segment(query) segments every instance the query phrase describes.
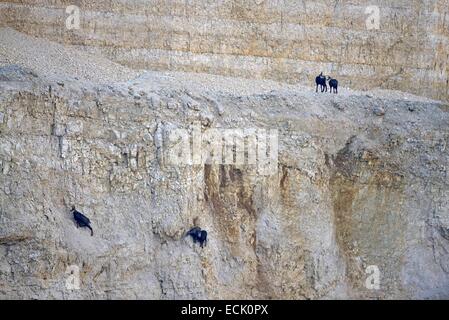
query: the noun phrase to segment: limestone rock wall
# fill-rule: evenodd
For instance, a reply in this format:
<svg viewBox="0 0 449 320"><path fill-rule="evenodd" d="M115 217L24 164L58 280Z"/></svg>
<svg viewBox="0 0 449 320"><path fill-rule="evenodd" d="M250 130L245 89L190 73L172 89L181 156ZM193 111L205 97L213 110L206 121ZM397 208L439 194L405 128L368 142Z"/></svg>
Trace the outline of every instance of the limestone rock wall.
<svg viewBox="0 0 449 320"><path fill-rule="evenodd" d="M359 89L380 88L397 89L447 101L449 94L449 0L356 1L262 0L216 0L212 1L196 0L131 0L95 1L35 0L0 1L0 25L12 27L23 32L103 54L115 61L134 68L201 72L253 78L268 78L295 83L311 84L321 70L339 79L341 86ZM66 7L75 4L81 8L81 30L69 30L65 29ZM380 30L368 30L365 23L369 15L364 12L369 5L377 5L380 10Z"/></svg>
<svg viewBox="0 0 449 320"><path fill-rule="evenodd" d="M188 299L207 298L237 299L400 298L449 298L449 265L448 110L439 103L376 98L363 95L337 96L279 92L247 95L236 95L190 89L188 80L182 90L171 87L141 90L137 84L129 87L111 86L90 87L86 84L49 83L22 71L16 78L4 74L0 88L0 298ZM162 154L167 135L176 128L187 128L200 122L202 131L212 128L263 128L279 130L279 162L273 175L260 175L251 165L196 165L174 166L163 161ZM209 242L203 250L182 234L196 223L209 232ZM94 234L76 227L69 212L72 204L91 218ZM367 267L373 265L380 270L380 287L375 291L366 286ZM79 290L68 289L66 283L74 267L80 272ZM372 111L382 108L386 114L379 116Z"/></svg>

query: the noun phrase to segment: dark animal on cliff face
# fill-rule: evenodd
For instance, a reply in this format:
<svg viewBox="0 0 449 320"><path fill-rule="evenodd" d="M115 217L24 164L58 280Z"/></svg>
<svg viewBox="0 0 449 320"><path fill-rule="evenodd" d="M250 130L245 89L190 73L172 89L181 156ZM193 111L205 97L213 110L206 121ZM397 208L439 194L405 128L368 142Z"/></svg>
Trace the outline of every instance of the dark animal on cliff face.
<svg viewBox="0 0 449 320"><path fill-rule="evenodd" d="M203 230L200 230L202 229L198 227L194 227L186 233L186 236L191 236L194 242L194 243L199 242L202 249L207 242L207 231Z"/></svg>
<svg viewBox="0 0 449 320"><path fill-rule="evenodd" d="M321 91L322 92L327 91L326 77L321 72L319 76L316 77L316 92L318 92L318 88L320 85Z"/></svg>
<svg viewBox="0 0 449 320"><path fill-rule="evenodd" d="M90 222L89 218L88 218L80 212L75 209L75 206L72 206L72 208L71 212L77 225L77 227L87 227L91 232L91 236L93 236L93 230L91 226L90 227Z"/></svg>
<svg viewBox="0 0 449 320"><path fill-rule="evenodd" d="M204 245L207 244L207 231L203 230L201 230L200 234L200 238L199 236L198 240L200 243L201 248L203 248Z"/></svg>
<svg viewBox="0 0 449 320"><path fill-rule="evenodd" d="M335 92L334 93L338 94L338 82L337 80L330 77L328 77L329 85L330 89L330 93L331 93Z"/></svg>

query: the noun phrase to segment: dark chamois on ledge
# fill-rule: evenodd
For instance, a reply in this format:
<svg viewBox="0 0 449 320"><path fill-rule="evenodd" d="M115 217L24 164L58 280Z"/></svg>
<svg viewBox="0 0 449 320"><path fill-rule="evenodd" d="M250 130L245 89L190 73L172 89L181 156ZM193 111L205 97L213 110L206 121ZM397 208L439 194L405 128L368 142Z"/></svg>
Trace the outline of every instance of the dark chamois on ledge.
<svg viewBox="0 0 449 320"><path fill-rule="evenodd" d="M329 75L327 78L328 82L329 80L330 93L334 93L338 94L338 82L337 80L332 78Z"/></svg>
<svg viewBox="0 0 449 320"><path fill-rule="evenodd" d="M90 220L83 214L75 209L75 206L72 206L71 212L77 225L77 227L87 227L91 232L91 236L93 236L93 230L91 226L90 225Z"/></svg>
<svg viewBox="0 0 449 320"><path fill-rule="evenodd" d="M191 229L186 233L185 237L190 235L195 243L198 242L200 243L201 248L203 248L204 244L207 244L207 231L203 230L200 229L202 228L196 227L195 227Z"/></svg>
<svg viewBox="0 0 449 320"><path fill-rule="evenodd" d="M334 93L338 94L338 81L332 77L323 75L323 71L317 76L315 80L316 84L316 91L317 93L320 86L321 92L327 92L328 90L327 82L329 82L329 85L330 93Z"/></svg>
<svg viewBox="0 0 449 320"><path fill-rule="evenodd" d="M321 91L322 92L326 91L327 93L327 89L326 78L323 74L322 71L316 78L316 92L318 92L318 87L320 87Z"/></svg>

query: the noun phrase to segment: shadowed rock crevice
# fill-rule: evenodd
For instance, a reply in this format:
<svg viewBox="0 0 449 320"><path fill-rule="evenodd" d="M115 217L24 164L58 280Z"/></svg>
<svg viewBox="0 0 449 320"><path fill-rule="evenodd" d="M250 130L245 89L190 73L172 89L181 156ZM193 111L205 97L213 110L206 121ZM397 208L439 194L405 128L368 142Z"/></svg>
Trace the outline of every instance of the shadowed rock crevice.
<svg viewBox="0 0 449 320"><path fill-rule="evenodd" d="M253 185L245 176L242 170L230 165L210 165L206 164L204 167L205 197L206 202L209 206L212 214L217 220L219 229L231 244L238 246L239 243L254 243L255 237L254 225L257 217L257 212L253 202Z"/></svg>
<svg viewBox="0 0 449 320"><path fill-rule="evenodd" d="M407 227L406 222L400 218L403 211L402 204L405 199L404 191L405 185L403 174L385 158L365 145L363 141L354 136L349 139L345 147L338 152L334 161L335 166L329 183L332 196L337 242L346 262L346 275L355 295L371 294L382 298L386 289L399 293L403 289L400 285L400 265L403 258L404 237ZM382 271L384 281L383 290L371 293L365 288L366 268L369 264L378 266ZM390 256L389 264L385 264L384 256Z"/></svg>

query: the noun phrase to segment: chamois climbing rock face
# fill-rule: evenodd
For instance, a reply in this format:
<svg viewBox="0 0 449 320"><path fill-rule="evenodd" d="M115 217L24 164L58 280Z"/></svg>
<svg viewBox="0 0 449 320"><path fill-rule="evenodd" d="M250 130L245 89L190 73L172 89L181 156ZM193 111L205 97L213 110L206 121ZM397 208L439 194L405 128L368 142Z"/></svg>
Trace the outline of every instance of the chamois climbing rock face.
<svg viewBox="0 0 449 320"><path fill-rule="evenodd" d="M271 79L306 84L312 84L320 70L337 78L342 88L370 89L380 87L387 89L401 90L438 99L449 99L449 0L341 1L317 0L285 1L277 0L219 0L215 1L193 0L165 0L75 1L71 3L59 0L0 1L0 26L8 26L28 34L105 55L114 61L132 68L210 73L230 76ZM76 4L80 10L80 29L66 29L67 12L66 6ZM372 23L377 16L373 6L378 6L379 24Z"/></svg>
<svg viewBox="0 0 449 320"><path fill-rule="evenodd" d="M381 90L359 91L347 89L345 84L399 89L442 99L447 88L447 14L447 1L398 1L381 18L396 21L394 30L387 23L388 32L357 33L361 20L350 27L351 19L364 9L365 1L331 5L323 1L286 2L260 1L250 8L238 1L177 1L81 1L83 28L69 32L56 26L63 23L65 1L0 1L0 43L0 299L139 299L202 299L449 298L449 107L446 103L398 91ZM321 71L339 79L339 95L315 93L314 77ZM95 234L77 228L70 210L73 205L88 216ZM184 234L195 225L207 231L207 244L202 248ZM220 161L199 162L197 156L208 150L228 150ZM248 161L256 155L260 158L263 139L272 158L266 166ZM303 86L261 78L297 79L300 66ZM225 132L237 141L246 140L244 149L228 142ZM229 150L236 151L232 158L247 157L244 163L229 161ZM338 66L340 73L321 68L330 64ZM141 67L176 71L135 71ZM185 150L196 146L189 159ZM238 75L249 79L207 74ZM222 140L201 139L218 135ZM421 17L416 26L411 18ZM306 14L313 8L317 16Z"/></svg>
<svg viewBox="0 0 449 320"><path fill-rule="evenodd" d="M306 90L289 88L266 90L267 82L247 81L240 79L202 76L148 72L130 82L104 85L83 81L56 81L17 66L0 67L0 298L105 298L196 299L201 298L246 299L389 298L449 298L449 264L448 107L443 103L397 93L344 93L337 95L315 94L313 86ZM275 171L262 175L251 165L210 164L176 165L167 161L165 151L180 142L167 139L174 130L194 128L204 132L211 128L248 128L275 129L278 133L278 162ZM93 237L77 228L70 213L72 204L88 215L95 232ZM208 231L208 245L201 248L183 235L194 224ZM378 290L367 284L372 265L379 269L380 281ZM372 111L380 105L386 112L381 118Z"/></svg>

